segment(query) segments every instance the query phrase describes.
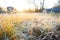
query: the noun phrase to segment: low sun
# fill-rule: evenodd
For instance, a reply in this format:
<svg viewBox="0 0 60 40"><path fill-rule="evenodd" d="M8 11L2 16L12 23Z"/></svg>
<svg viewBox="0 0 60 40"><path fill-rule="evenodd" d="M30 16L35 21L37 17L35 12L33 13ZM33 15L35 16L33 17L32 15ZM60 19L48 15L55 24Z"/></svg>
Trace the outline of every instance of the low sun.
<svg viewBox="0 0 60 40"><path fill-rule="evenodd" d="M28 9L28 7L26 6L28 6L26 2L27 1L21 0L20 1L16 1L14 7L15 7L19 10L23 10L24 8Z"/></svg>
<svg viewBox="0 0 60 40"><path fill-rule="evenodd" d="M15 7L19 10L25 10L23 9L28 10L30 7L30 9L34 9L35 8L33 4L29 5L31 4L28 4L26 0L22 0L15 2Z"/></svg>
<svg viewBox="0 0 60 40"><path fill-rule="evenodd" d="M19 10L25 10L23 9L27 10L32 9L33 11L36 7L35 8L34 4L30 4L26 1L30 1L28 0L0 0L0 6L6 7L11 6ZM44 7L45 8L51 8L56 4L57 0L45 0ZM40 2L40 0L36 0L35 4L36 3L38 7L39 9L41 6L39 2ZM39 7L39 5L40 5L40 6Z"/></svg>
<svg viewBox="0 0 60 40"><path fill-rule="evenodd" d="M15 0L14 5L13 3L14 7L16 7L19 11L20 9L20 11L25 9L26 10L30 9L29 8L33 9L35 7L33 5L29 5L26 0Z"/></svg>

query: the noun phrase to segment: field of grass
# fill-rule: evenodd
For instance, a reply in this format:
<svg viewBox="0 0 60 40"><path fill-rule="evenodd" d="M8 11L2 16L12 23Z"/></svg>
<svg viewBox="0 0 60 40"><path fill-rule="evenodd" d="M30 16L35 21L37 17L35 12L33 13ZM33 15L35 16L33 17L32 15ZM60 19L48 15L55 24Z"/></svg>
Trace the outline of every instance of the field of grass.
<svg viewBox="0 0 60 40"><path fill-rule="evenodd" d="M46 14L40 13L21 13L19 14L0 14L0 40L60 40L60 16L54 15L52 14L48 14L44 13Z"/></svg>

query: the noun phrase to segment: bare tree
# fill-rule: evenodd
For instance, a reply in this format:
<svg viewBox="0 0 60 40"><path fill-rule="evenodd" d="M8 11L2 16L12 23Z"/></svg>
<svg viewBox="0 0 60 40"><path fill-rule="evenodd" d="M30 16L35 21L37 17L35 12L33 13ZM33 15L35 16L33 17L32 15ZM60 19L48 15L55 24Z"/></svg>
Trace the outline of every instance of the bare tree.
<svg viewBox="0 0 60 40"><path fill-rule="evenodd" d="M60 0L57 0L57 1L54 7L60 7Z"/></svg>
<svg viewBox="0 0 60 40"><path fill-rule="evenodd" d="M44 4L45 0L42 0L42 3L41 0L38 0L40 4L37 5L36 0L27 0L27 1L29 5L29 7L32 3L35 7L35 11L38 11L42 12L44 8ZM38 10L38 5L40 5L39 9Z"/></svg>
<svg viewBox="0 0 60 40"><path fill-rule="evenodd" d="M60 4L60 0L58 0L59 5Z"/></svg>
<svg viewBox="0 0 60 40"><path fill-rule="evenodd" d="M60 0L58 0L57 6L60 7Z"/></svg>
<svg viewBox="0 0 60 40"><path fill-rule="evenodd" d="M31 4L33 4L35 8L35 10L38 10L38 5L36 4L36 0L27 0L27 1L30 7Z"/></svg>
<svg viewBox="0 0 60 40"><path fill-rule="evenodd" d="M40 9L41 13L44 9L44 4L45 0L42 0L42 2L40 2L40 7L41 5Z"/></svg>

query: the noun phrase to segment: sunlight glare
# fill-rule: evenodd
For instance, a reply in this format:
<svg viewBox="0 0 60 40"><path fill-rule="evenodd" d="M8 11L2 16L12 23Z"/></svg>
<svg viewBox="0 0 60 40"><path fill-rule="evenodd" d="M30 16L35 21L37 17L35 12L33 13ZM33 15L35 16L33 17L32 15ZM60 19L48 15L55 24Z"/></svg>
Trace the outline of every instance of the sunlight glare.
<svg viewBox="0 0 60 40"><path fill-rule="evenodd" d="M24 9L28 10L29 8L32 9L37 8L33 5L35 4L28 4L26 0L0 0L0 6L5 6L6 7L10 6L14 7L19 10L23 10ZM45 0L45 2L44 7L47 8L51 8L56 4L58 0ZM39 4L40 0L35 0L35 2L38 7L39 9L40 7L40 2Z"/></svg>

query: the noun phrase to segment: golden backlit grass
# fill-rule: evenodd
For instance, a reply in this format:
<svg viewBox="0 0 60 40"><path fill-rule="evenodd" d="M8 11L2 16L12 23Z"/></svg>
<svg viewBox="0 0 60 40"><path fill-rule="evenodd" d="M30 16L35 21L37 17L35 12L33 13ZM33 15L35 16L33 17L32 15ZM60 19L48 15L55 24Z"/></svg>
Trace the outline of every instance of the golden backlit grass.
<svg viewBox="0 0 60 40"><path fill-rule="evenodd" d="M17 31L13 28L15 28L14 22L16 25L19 23L27 21L31 21L34 22L34 19L38 19L36 20L42 22L40 21L44 21L42 23L47 26L44 26L45 29L49 30L53 27L47 23L45 22L50 21L55 21L60 22L60 17L55 18L57 17L55 17L51 14L52 15L48 14L41 14L37 13L39 14L36 13L32 14L34 13L30 14L26 13L21 13L19 14L0 14L0 25L1 31L0 29L0 34L3 35L3 32L6 32L8 35L9 36L13 35L15 31L16 32ZM35 25L35 23L34 25L33 22L31 28L36 26ZM19 25L21 26L20 23ZM39 25L40 27L40 24ZM18 26L17 25L17 27L18 27Z"/></svg>

